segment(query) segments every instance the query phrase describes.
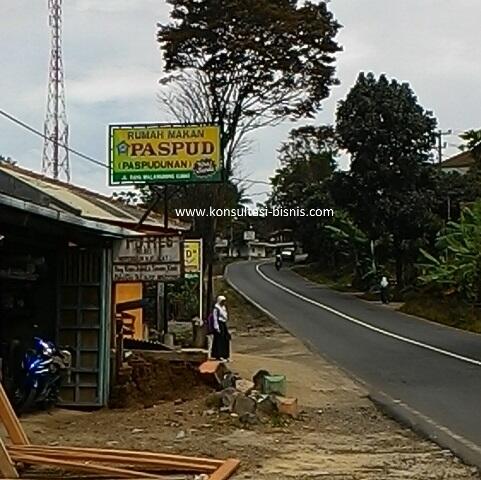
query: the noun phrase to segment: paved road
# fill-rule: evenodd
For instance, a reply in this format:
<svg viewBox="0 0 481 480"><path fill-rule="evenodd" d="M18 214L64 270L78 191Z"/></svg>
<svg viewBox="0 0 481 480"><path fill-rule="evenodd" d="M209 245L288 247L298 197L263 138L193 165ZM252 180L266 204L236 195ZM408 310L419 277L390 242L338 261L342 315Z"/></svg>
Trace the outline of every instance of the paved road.
<svg viewBox="0 0 481 480"><path fill-rule="evenodd" d="M244 263L233 264L228 268L227 277L231 284L275 317L279 323L314 349L351 373L372 391L383 392L416 417L415 422L422 423L421 419L435 430L427 433L432 436L450 436L481 459L481 336L449 328L399 313L381 305L365 302L351 295L336 292L308 281L284 268L278 273L271 264Z"/></svg>

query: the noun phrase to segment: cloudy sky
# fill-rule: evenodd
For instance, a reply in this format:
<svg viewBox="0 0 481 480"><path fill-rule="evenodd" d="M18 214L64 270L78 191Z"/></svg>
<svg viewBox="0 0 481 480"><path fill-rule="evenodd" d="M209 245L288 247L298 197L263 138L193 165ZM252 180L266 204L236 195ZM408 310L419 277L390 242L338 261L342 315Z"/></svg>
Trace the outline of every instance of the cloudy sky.
<svg viewBox="0 0 481 480"><path fill-rule="evenodd" d="M337 101L345 96L361 70L387 74L400 80L410 82L424 107L435 112L441 128L458 131L481 126L481 55L479 51L479 20L481 16L481 0L332 0L330 5L340 23L344 26L338 38L345 51L338 56L338 76L342 85L333 90L317 120L332 123ZM106 127L110 122L167 121L156 102L157 83L161 73L161 55L155 39L156 22L168 19L169 9L163 0L66 0L64 8L64 59L66 75L67 107L71 133L69 145L102 161L106 161ZM41 129L45 110L49 40L47 0L1 0L0 5L0 107L35 127ZM277 166L276 151L293 125L288 123L273 129L265 129L255 134L253 152L244 162L242 174L252 179L267 180ZM41 170L42 140L0 118L0 153L14 158L24 167ZM72 155L71 159L73 182L108 193L106 171ZM446 153L455 153L459 139L454 136L445 139L452 145ZM250 192L262 192L266 188L258 184Z"/></svg>

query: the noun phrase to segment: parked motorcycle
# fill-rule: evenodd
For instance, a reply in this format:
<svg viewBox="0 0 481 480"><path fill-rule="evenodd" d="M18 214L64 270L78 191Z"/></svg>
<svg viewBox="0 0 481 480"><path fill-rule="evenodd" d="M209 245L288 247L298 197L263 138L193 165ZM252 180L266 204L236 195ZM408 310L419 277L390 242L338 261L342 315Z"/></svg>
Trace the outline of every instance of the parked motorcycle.
<svg viewBox="0 0 481 480"><path fill-rule="evenodd" d="M58 403L60 387L63 379L70 374L72 360L71 353L67 350L60 349L52 342L44 340L39 337L34 337L34 347L26 351L21 362L21 368L17 370L16 374L13 379L10 396L14 408L17 413L21 413L38 408L48 408Z"/></svg>

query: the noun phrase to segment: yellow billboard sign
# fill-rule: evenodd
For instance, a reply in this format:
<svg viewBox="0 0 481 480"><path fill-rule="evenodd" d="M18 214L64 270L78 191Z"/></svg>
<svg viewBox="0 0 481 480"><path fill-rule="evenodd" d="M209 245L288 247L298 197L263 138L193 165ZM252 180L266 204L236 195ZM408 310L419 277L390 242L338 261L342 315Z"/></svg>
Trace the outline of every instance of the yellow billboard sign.
<svg viewBox="0 0 481 480"><path fill-rule="evenodd" d="M144 125L109 125L109 143L110 155L109 160L111 185L128 184L163 183L195 183L218 182L222 181L223 165L222 159L220 126L210 124L167 125L162 124L148 124Z"/></svg>
<svg viewBox="0 0 481 480"><path fill-rule="evenodd" d="M184 269L186 273L200 273L202 269L202 240L184 240Z"/></svg>

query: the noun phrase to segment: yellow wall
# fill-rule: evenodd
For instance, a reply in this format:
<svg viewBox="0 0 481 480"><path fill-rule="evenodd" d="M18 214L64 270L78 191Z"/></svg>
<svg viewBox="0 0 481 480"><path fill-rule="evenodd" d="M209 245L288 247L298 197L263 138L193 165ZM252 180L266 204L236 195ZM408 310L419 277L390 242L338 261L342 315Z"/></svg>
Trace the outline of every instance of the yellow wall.
<svg viewBox="0 0 481 480"><path fill-rule="evenodd" d="M142 283L117 283L115 286L115 304L141 299L142 297ZM134 330L134 339L143 339L143 328L142 309L137 309L126 312L135 317Z"/></svg>

